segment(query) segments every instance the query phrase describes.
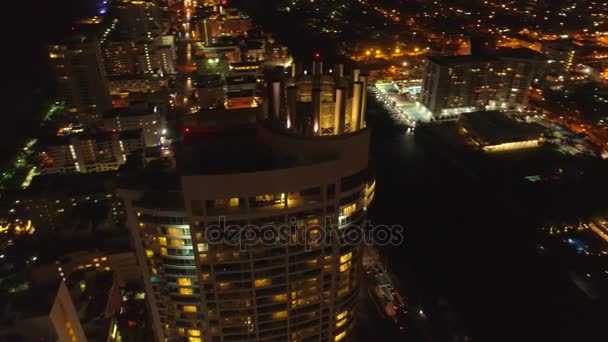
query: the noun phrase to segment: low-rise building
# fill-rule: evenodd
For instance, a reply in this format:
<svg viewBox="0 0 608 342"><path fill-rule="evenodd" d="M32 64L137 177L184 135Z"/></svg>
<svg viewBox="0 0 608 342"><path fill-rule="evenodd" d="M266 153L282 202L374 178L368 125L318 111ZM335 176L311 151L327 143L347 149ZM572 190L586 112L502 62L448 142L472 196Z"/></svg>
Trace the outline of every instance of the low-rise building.
<svg viewBox="0 0 608 342"><path fill-rule="evenodd" d="M142 150L145 146L144 136L141 129L137 130L114 132L86 133L65 137L56 137L48 142L45 149L42 153L41 174L66 173L84 173L114 171L126 162L127 156L134 151Z"/></svg>
<svg viewBox="0 0 608 342"><path fill-rule="evenodd" d="M543 141L544 128L537 124L522 122L516 120L501 112L495 111L482 111L462 114L459 120L459 131L468 141L472 145L486 152L502 151L516 149L538 147Z"/></svg>
<svg viewBox="0 0 608 342"><path fill-rule="evenodd" d="M140 129L143 136L144 143L146 147L155 146L160 142L160 138L164 130L166 130L164 120L160 113L159 107L149 103L143 103L139 106L132 103L128 107L120 108L116 108L106 113L103 118L105 130L109 132L136 132Z"/></svg>

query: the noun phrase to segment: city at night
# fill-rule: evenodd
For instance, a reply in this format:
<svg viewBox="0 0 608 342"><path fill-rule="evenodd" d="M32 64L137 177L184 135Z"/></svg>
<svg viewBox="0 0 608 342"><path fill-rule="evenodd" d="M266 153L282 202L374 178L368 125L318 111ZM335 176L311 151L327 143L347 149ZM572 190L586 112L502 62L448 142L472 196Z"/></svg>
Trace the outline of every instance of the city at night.
<svg viewBox="0 0 608 342"><path fill-rule="evenodd" d="M60 0L10 3L1 20L6 26L4 114L0 135L0 342L503 342L601 342L608 340L608 203L603 200L608 183L608 2L581 0Z"/></svg>

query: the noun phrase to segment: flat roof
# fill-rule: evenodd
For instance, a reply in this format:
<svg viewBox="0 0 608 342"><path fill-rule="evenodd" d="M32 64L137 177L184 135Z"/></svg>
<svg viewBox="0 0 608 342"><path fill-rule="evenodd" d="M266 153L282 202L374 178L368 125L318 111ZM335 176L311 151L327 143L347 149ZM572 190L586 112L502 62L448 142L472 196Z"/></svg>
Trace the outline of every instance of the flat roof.
<svg viewBox="0 0 608 342"><path fill-rule="evenodd" d="M0 311L2 320L22 320L41 316L49 314L58 292L60 282L57 282L52 285L31 288L25 291L0 296ZM0 327L2 326L0 322Z"/></svg>
<svg viewBox="0 0 608 342"><path fill-rule="evenodd" d="M119 136L119 139L123 140L124 139L140 139L143 135L143 129L139 128L140 129L126 130L125 130L118 132Z"/></svg>
<svg viewBox="0 0 608 342"><path fill-rule="evenodd" d="M472 63L480 63L484 62L495 59L491 58L486 57L488 56L473 55L460 55L456 56L427 56L426 58L432 62L436 64L442 65L453 66Z"/></svg>
<svg viewBox="0 0 608 342"><path fill-rule="evenodd" d="M205 175L253 172L292 167L298 165L298 159L295 155L281 154L274 150L257 136L257 130L255 126L244 125L236 128L221 129L215 132L210 132L209 130L192 128L185 138L187 142L178 148L177 155L177 166L181 175Z"/></svg>
<svg viewBox="0 0 608 342"><path fill-rule="evenodd" d="M469 130L471 134L479 138L489 145L496 145L508 142L525 141L534 140L538 139L545 130L542 126L535 124L518 122L504 113L496 111L479 111L477 112L463 113L460 119L461 123Z"/></svg>
<svg viewBox="0 0 608 342"><path fill-rule="evenodd" d="M505 48L506 49L499 49L496 54L497 57L508 58L528 59L535 60L542 60L546 59L544 54L531 49L525 48L513 48L509 49Z"/></svg>
<svg viewBox="0 0 608 342"><path fill-rule="evenodd" d="M73 195L97 193L106 193L111 186L111 183L115 180L116 172L112 171L108 172L88 173L60 174L48 174L35 176L26 191L31 194L38 195L42 193L58 193L68 195Z"/></svg>
<svg viewBox="0 0 608 342"><path fill-rule="evenodd" d="M505 48L503 49L498 49L491 53L487 53L472 55L442 56L427 56L427 59L436 64L451 66L456 66L465 64L489 62L499 60L502 58L511 58L537 60L544 60L545 56L541 53L527 48Z"/></svg>
<svg viewBox="0 0 608 342"><path fill-rule="evenodd" d="M298 151L282 152L263 139L258 133L258 128L256 124L244 124L227 127L222 126L208 127L184 127L184 140L177 145L174 159L169 159L153 161L144 167L130 170L122 169L119 188L143 190L144 196L138 204L147 207L170 209L183 208L184 206L181 196L181 176L223 175L276 170L316 164L337 159L337 154L333 152L298 153Z"/></svg>
<svg viewBox="0 0 608 342"><path fill-rule="evenodd" d="M108 111L103 114L103 118L129 117L145 116L154 115L154 105L149 104L146 109L140 107L138 108L133 108L133 106L138 106L138 104L143 104L148 101L134 101L129 104L129 107L114 108ZM138 102L134 104L133 102Z"/></svg>

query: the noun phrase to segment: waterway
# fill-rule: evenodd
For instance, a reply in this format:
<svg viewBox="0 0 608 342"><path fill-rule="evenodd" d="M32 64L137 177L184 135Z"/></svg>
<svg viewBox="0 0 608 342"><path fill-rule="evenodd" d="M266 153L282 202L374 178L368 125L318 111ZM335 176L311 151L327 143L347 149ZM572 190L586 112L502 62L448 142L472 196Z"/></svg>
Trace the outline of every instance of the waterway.
<svg viewBox="0 0 608 342"><path fill-rule="evenodd" d="M457 336L469 336L475 341L551 340L556 341L595 341L603 332L600 320L606 307L606 302L587 299L568 279L567 270L541 257L537 251L538 225L547 220L583 215L605 208L605 204L598 201L599 193L608 187L599 170L606 170L606 165L600 161L564 158L550 148L491 156L462 151L452 136L440 133L450 128L439 128L407 134L378 106L372 106L368 114L368 124L372 130L372 153L377 175L376 201L369 213L373 222L406 227L406 241L401 245L382 248L389 265L409 293L404 293L428 308L435 329ZM538 173L546 174L546 179L538 183L529 182L522 176Z"/></svg>

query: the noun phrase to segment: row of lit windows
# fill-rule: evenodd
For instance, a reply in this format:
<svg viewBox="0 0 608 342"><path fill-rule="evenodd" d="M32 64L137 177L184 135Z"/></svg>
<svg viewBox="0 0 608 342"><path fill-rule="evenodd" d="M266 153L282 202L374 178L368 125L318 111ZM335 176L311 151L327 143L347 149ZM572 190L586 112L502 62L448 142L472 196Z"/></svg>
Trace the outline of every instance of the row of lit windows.
<svg viewBox="0 0 608 342"><path fill-rule="evenodd" d="M189 246L193 245L191 239L168 239L165 237L160 237L158 238L160 246L167 246L167 245L175 247Z"/></svg>
<svg viewBox="0 0 608 342"><path fill-rule="evenodd" d="M200 330L190 329L186 330L185 328L178 328L178 334L181 336L185 336L187 331L188 336L200 337L201 335L201 334Z"/></svg>
<svg viewBox="0 0 608 342"><path fill-rule="evenodd" d="M298 192L288 193L264 194L249 198L249 203L252 208L267 206L280 205L290 201L297 203L303 198L309 199L314 197L317 201L322 199L321 188L319 187ZM235 197L226 199L206 200L205 205L208 210L213 210L235 208L243 207L244 202L244 198ZM363 184L362 174L356 174L356 175L344 178L342 186L342 191L348 191ZM202 216L202 210L201 201L197 200L193 200L191 204L193 213L197 216ZM328 187L328 197L332 198L334 194L335 185Z"/></svg>

